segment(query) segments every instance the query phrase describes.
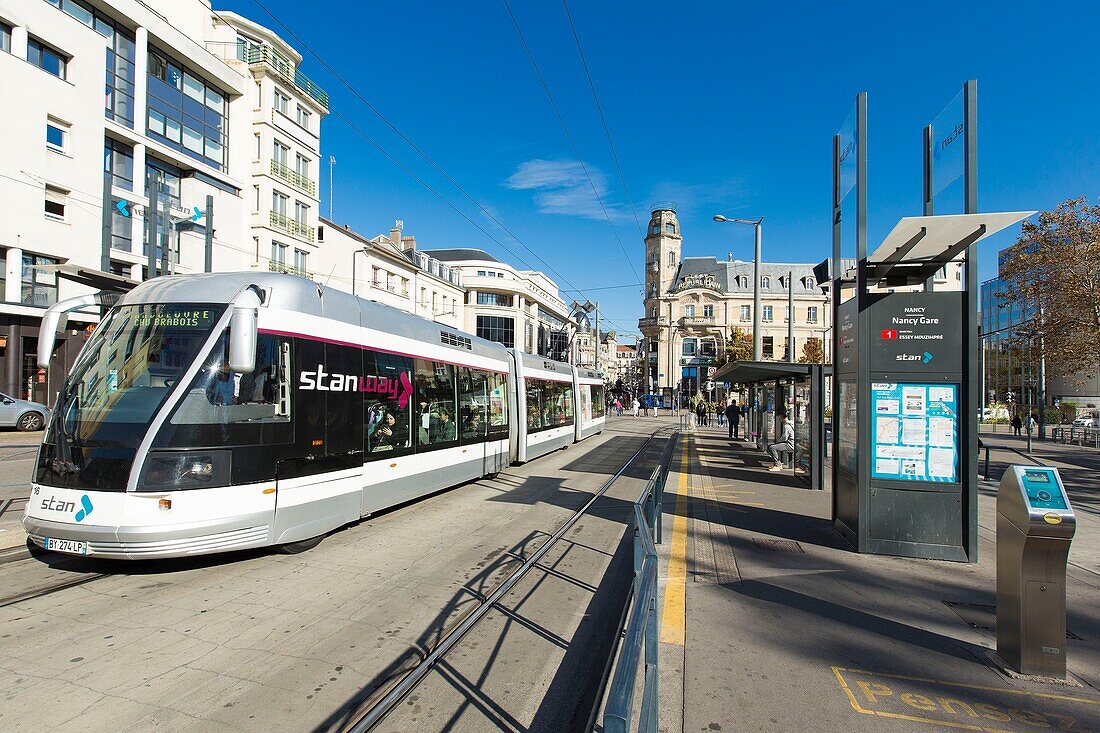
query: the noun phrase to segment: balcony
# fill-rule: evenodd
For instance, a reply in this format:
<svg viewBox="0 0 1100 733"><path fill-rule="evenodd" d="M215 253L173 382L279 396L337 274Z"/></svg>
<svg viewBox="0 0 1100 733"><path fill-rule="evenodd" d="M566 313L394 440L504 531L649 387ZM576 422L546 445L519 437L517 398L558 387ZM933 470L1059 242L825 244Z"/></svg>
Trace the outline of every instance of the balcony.
<svg viewBox="0 0 1100 733"><path fill-rule="evenodd" d="M699 327L712 326L716 324L716 320L714 316L684 316L679 320L680 325L688 327Z"/></svg>
<svg viewBox="0 0 1100 733"><path fill-rule="evenodd" d="M284 214L274 211L269 211L269 225L274 228L311 243L315 242L315 228L311 226L297 221L288 217Z"/></svg>
<svg viewBox="0 0 1100 733"><path fill-rule="evenodd" d="M292 61L270 46L242 43L206 42L206 48L210 53L225 61L241 61L250 65L261 64L290 84L295 86L313 99L327 111L329 104L328 94L297 69Z"/></svg>
<svg viewBox="0 0 1100 733"><path fill-rule="evenodd" d="M663 316L659 317L639 318L639 327L658 326L663 326L668 325L668 318Z"/></svg>
<svg viewBox="0 0 1100 733"><path fill-rule="evenodd" d="M313 275L304 269L300 269L282 262L273 261L269 261L269 271L300 276L313 281Z"/></svg>
<svg viewBox="0 0 1100 733"><path fill-rule="evenodd" d="M270 159L270 173L316 199L316 183L305 176L291 169L287 166L274 159Z"/></svg>

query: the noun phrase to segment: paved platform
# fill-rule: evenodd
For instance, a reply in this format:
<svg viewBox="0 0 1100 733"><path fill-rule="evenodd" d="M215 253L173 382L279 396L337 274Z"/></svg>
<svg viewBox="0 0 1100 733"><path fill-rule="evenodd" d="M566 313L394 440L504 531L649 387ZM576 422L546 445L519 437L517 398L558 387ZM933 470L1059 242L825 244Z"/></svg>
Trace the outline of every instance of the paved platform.
<svg viewBox="0 0 1100 733"><path fill-rule="evenodd" d="M673 733L704 731L921 731L944 729L991 731L1057 730L1100 731L1100 489L1095 472L1070 462L1077 454L1059 455L1080 522L1071 552L1068 587L1068 667L1082 686L1052 686L1009 679L991 664L986 655L995 649L995 482L982 482L979 513L979 563L963 564L854 554L831 529L831 493L806 489L789 473L768 473L768 457L743 441L729 442L723 428L700 428L680 445L667 488L661 556L661 730ZM1006 447L991 450L991 471L998 479L1006 464L1025 462Z"/></svg>

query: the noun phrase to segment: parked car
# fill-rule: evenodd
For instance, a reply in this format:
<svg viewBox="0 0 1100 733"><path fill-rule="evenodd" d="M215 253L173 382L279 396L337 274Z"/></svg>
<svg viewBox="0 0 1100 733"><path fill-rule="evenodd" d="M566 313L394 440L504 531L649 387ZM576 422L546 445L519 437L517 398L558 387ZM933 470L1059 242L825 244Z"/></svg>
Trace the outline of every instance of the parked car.
<svg viewBox="0 0 1100 733"><path fill-rule="evenodd" d="M1096 428L1098 425L1096 417L1088 416L1077 417L1073 422L1073 427Z"/></svg>
<svg viewBox="0 0 1100 733"><path fill-rule="evenodd" d="M21 431L35 431L43 429L46 424L49 413L49 408L42 404L26 400L16 399L0 392L0 427L14 427Z"/></svg>

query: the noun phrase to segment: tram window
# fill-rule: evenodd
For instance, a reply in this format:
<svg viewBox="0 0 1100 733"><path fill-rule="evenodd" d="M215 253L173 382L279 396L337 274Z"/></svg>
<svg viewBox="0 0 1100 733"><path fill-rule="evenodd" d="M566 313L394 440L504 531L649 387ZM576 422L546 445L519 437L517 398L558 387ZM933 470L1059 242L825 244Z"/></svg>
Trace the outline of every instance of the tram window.
<svg viewBox="0 0 1100 733"><path fill-rule="evenodd" d="M230 371L228 365L228 337L224 333L214 346L209 357L171 419L171 424L184 425L281 422L289 422L291 415L290 380L291 364L291 346L289 339L269 334L260 334L257 339L255 369L249 374L235 374Z"/></svg>
<svg viewBox="0 0 1100 733"><path fill-rule="evenodd" d="M526 383L527 399L527 423L528 431L570 425L574 423L573 396L572 386L567 383L537 379L527 379Z"/></svg>
<svg viewBox="0 0 1100 733"><path fill-rule="evenodd" d="M543 427L543 388L546 383L542 380L526 379L527 428L529 432Z"/></svg>
<svg viewBox="0 0 1100 733"><path fill-rule="evenodd" d="M410 417L414 405L408 386L411 382L409 375L412 369L412 360L403 356L367 351L363 353L364 382L360 386L364 399L364 435L367 452L392 454L407 451L411 446L410 429Z"/></svg>
<svg viewBox="0 0 1100 733"><path fill-rule="evenodd" d="M422 446L452 444L457 442L458 431L456 421L454 376L452 365L420 359L416 359L414 380L416 396L418 421L418 444Z"/></svg>
<svg viewBox="0 0 1100 733"><path fill-rule="evenodd" d="M488 391L488 372L467 367L458 367L456 371L459 401L458 422L463 442L476 442L484 439L487 435L489 398Z"/></svg>
<svg viewBox="0 0 1100 733"><path fill-rule="evenodd" d="M506 435L508 426L508 394L506 374L491 371L488 375L487 386L489 399L488 422L490 435Z"/></svg>
<svg viewBox="0 0 1100 733"><path fill-rule="evenodd" d="M587 388L590 389L592 394L593 414L594 417L604 417L606 409L605 398L605 389L603 385L591 385Z"/></svg>

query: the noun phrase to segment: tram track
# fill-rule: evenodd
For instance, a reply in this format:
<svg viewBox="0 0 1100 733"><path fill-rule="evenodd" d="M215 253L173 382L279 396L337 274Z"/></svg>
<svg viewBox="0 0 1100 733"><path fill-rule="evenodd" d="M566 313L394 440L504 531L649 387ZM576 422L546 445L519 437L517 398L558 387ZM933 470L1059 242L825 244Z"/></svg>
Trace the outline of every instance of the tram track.
<svg viewBox="0 0 1100 733"><path fill-rule="evenodd" d="M8 596L0 597L0 608L46 596L56 592L83 585L108 576L108 573L86 573L72 577L66 578L48 585L28 590Z"/></svg>
<svg viewBox="0 0 1100 733"><path fill-rule="evenodd" d="M639 448L617 468L605 482L575 512L548 535L548 539L527 555L512 555L522 563L500 581L492 590L482 592L477 603L449 623L441 632L435 644L417 649L419 661L396 674L385 686L373 691L357 710L345 716L346 722L338 729L343 733L367 733L373 730L404 700L418 687L437 666L520 581L533 569L539 568L542 559L636 461L645 454L653 441L662 436L671 437L678 431L673 427L664 427L650 433Z"/></svg>

